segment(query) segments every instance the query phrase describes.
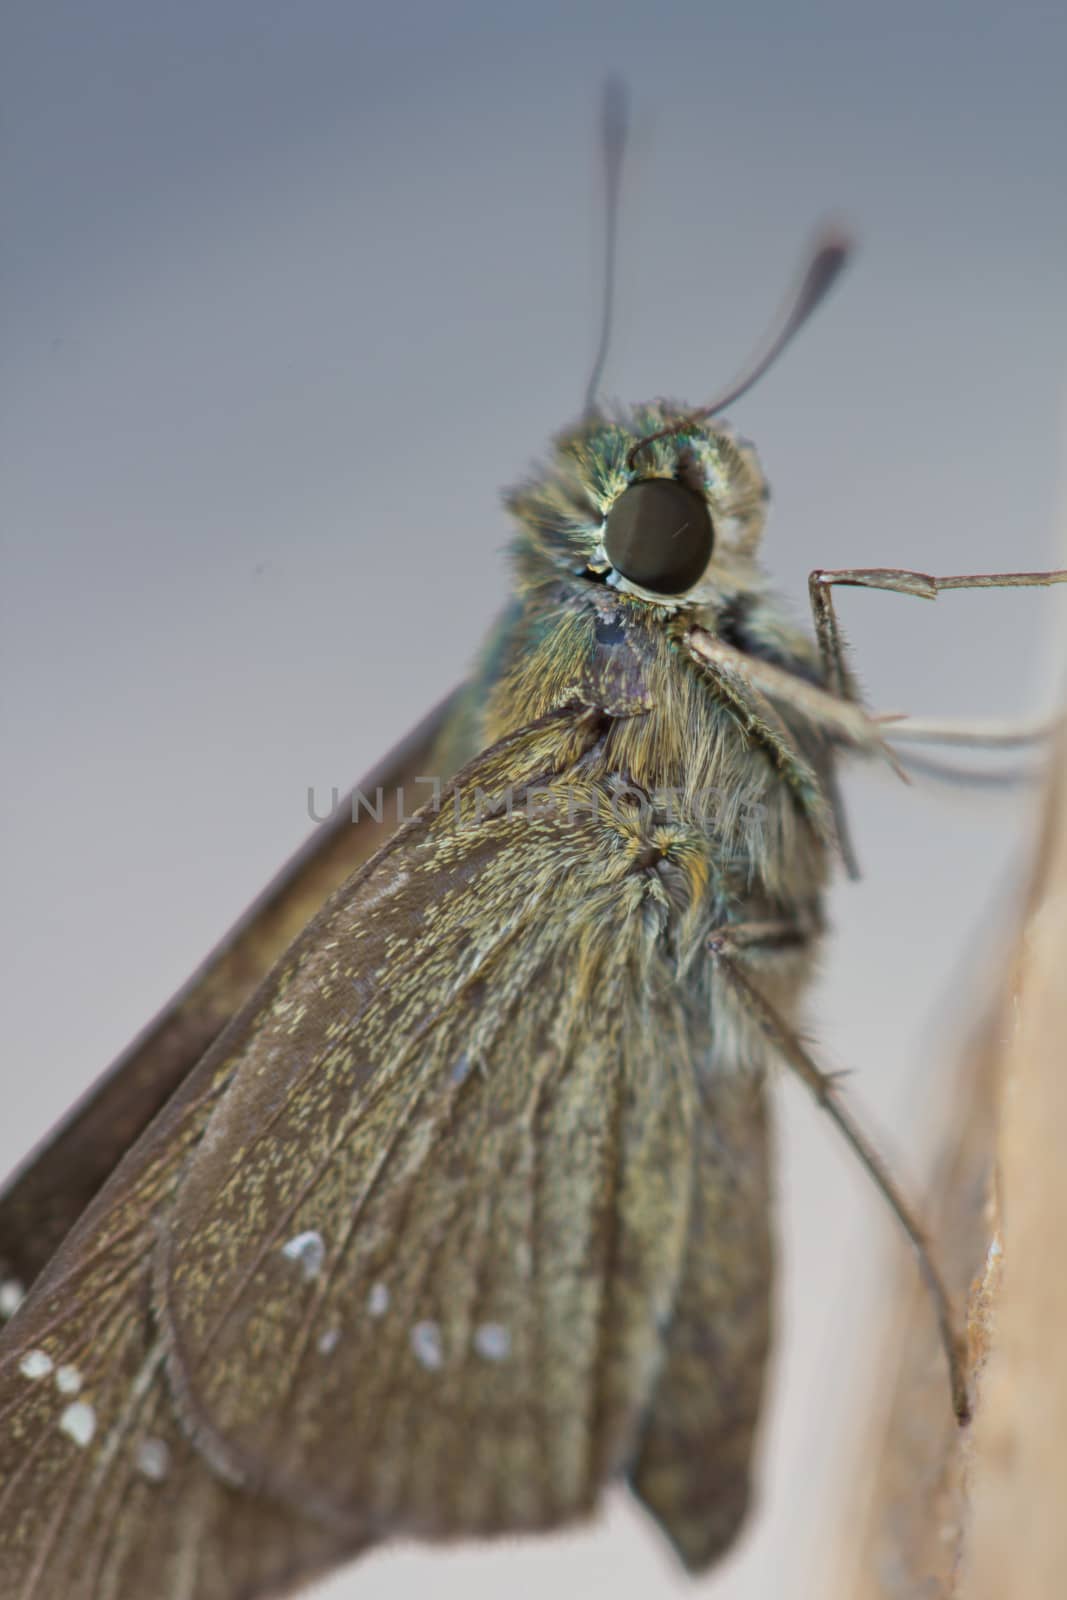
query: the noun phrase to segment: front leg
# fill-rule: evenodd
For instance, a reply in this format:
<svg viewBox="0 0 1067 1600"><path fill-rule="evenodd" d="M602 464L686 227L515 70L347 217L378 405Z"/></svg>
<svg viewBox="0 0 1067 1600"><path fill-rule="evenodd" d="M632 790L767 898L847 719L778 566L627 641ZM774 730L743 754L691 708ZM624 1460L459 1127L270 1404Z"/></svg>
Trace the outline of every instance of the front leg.
<svg viewBox="0 0 1067 1600"><path fill-rule="evenodd" d="M816 635L822 659L826 688L842 698L855 701L860 698L847 664L845 648L832 598L832 587L844 586L874 588L934 601L941 592L954 589L1044 587L1067 580L1067 571L956 575L940 577L904 569L871 568L867 569L814 570L809 577L809 594Z"/></svg>

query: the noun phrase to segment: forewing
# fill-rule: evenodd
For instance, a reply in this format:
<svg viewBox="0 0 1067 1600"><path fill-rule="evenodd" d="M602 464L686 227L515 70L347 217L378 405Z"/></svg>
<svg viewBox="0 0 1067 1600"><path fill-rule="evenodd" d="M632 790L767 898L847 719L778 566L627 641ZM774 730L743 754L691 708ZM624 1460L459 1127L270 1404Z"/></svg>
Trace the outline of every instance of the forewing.
<svg viewBox="0 0 1067 1600"><path fill-rule="evenodd" d="M528 818L524 810L467 828L450 813L409 825L321 914L122 1162L0 1337L0 1595L25 1600L189 1600L266 1595L340 1560L393 1528L440 1535L546 1526L580 1513L628 1455L652 1386L681 1263L688 1203L692 1023L657 969L661 915L627 838L593 823ZM468 770L469 789L556 787L596 734L581 719L558 718L505 742ZM160 1308L150 1307L153 1262Z"/></svg>
<svg viewBox="0 0 1067 1600"><path fill-rule="evenodd" d="M234 1489L212 1472L180 1427L161 1372L162 1348L148 1314L149 1272L134 1269L116 1289L67 1303L60 1328L47 1318L26 1324L17 1362L0 1365L4 1414L0 1429L0 1596L8 1600L216 1600L270 1596L355 1552L354 1544L296 1511Z"/></svg>
<svg viewBox="0 0 1067 1600"><path fill-rule="evenodd" d="M553 719L503 744L464 774L462 817L448 803L431 824L400 839L329 906L229 1063L235 1077L188 1168L160 1235L156 1292L172 1385L186 1426L220 1474L281 1499L357 1543L397 1530L435 1538L549 1527L587 1511L601 1485L628 1462L656 1379L682 1264L691 1203L690 1144L695 1102L694 1057L707 1057L707 1019L691 1014L664 957L665 896L632 834L594 813L579 758L596 730L575 716Z"/></svg>
<svg viewBox="0 0 1067 1600"><path fill-rule="evenodd" d="M0 1337L0 1598L23 1600L227 1600L277 1593L294 1575L306 1575L350 1552L352 1543L289 1509L257 1500L230 1487L210 1469L180 1428L162 1370L162 1346L149 1308L156 1223L226 1081L207 1062L184 1086L178 1098L127 1159L52 1261Z"/></svg>
<svg viewBox="0 0 1067 1600"><path fill-rule="evenodd" d="M10 1299L29 1286L116 1165L276 961L336 887L384 843L396 825L398 813L409 816L426 801L428 789L415 783L417 776L448 776L450 768L436 775L433 753L450 721L457 721L462 699L457 692L444 701L355 790L369 802L354 809L349 796L288 863L182 989L18 1171L0 1195L0 1285L8 1283Z"/></svg>

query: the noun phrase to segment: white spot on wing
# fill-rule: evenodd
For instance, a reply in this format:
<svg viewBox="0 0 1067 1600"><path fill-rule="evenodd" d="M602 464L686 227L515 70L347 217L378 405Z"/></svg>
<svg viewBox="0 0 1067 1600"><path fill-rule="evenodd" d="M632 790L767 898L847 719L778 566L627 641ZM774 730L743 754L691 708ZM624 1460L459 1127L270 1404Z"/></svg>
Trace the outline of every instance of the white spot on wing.
<svg viewBox="0 0 1067 1600"><path fill-rule="evenodd" d="M511 1336L507 1327L500 1323L490 1322L479 1325L474 1334L474 1346L479 1355L488 1361L499 1362L507 1359L511 1351Z"/></svg>
<svg viewBox="0 0 1067 1600"><path fill-rule="evenodd" d="M56 1386L60 1393L67 1395L76 1395L82 1387L82 1376L75 1365L63 1365L56 1370L55 1377Z"/></svg>
<svg viewBox="0 0 1067 1600"><path fill-rule="evenodd" d="M457 1059L450 1074L450 1080L453 1085L461 1085L470 1074L473 1065L469 1053L464 1050Z"/></svg>
<svg viewBox="0 0 1067 1600"><path fill-rule="evenodd" d="M59 1419L59 1428L80 1447L87 1446L95 1433L96 1423L96 1415L93 1407L85 1401L75 1401L64 1410Z"/></svg>
<svg viewBox="0 0 1067 1600"><path fill-rule="evenodd" d="M15 1279L9 1279L0 1284L0 1321L6 1321L15 1313L24 1298L25 1292L23 1284Z"/></svg>
<svg viewBox="0 0 1067 1600"><path fill-rule="evenodd" d="M32 1381L41 1379L49 1375L53 1368L53 1360L41 1349L32 1349L20 1360L19 1369L23 1376Z"/></svg>
<svg viewBox="0 0 1067 1600"><path fill-rule="evenodd" d="M387 1285L381 1282L376 1282L372 1287L367 1298L367 1312L373 1318L377 1319L383 1317L389 1309L390 1301L390 1293Z"/></svg>
<svg viewBox="0 0 1067 1600"><path fill-rule="evenodd" d="M427 1320L417 1323L412 1327L410 1337L411 1346L416 1358L422 1366L428 1370L438 1370L443 1366L444 1356L441 1329L436 1322Z"/></svg>
<svg viewBox="0 0 1067 1600"><path fill-rule="evenodd" d="M335 1350L340 1339L340 1327L333 1327L323 1332L317 1342L317 1348L322 1355L329 1355Z"/></svg>
<svg viewBox="0 0 1067 1600"><path fill-rule="evenodd" d="M138 1470L148 1481L161 1482L166 1477L170 1462L170 1452L164 1440L152 1436L141 1441L137 1447L136 1458Z"/></svg>
<svg viewBox="0 0 1067 1600"><path fill-rule="evenodd" d="M317 1277L321 1270L325 1259L325 1245L321 1234L313 1230L297 1234L282 1247L282 1254L289 1259L299 1263L305 1279L310 1281Z"/></svg>

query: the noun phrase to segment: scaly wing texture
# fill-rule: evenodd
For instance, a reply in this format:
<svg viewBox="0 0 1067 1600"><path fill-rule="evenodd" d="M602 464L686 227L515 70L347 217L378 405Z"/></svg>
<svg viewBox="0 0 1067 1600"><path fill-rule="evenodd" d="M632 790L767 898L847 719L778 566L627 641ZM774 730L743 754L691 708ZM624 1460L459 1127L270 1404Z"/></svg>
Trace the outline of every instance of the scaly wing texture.
<svg viewBox="0 0 1067 1600"><path fill-rule="evenodd" d="M762 1363L767 1283L762 1109L753 1082L708 1071L713 1051L707 993L678 982L671 953L676 911L637 828L594 814L585 756L597 734L591 718L554 716L491 749L463 774L463 805L408 827L331 901L113 1177L11 1324L0 1346L0 1546L5 1600L235 1598L268 1593L395 1531L437 1538L551 1527L589 1511L602 1484L638 1460L637 1489L690 1560L699 1560L690 1526L722 1496L732 1525L744 1497L754 1401L740 1366ZM711 1289L690 1260L717 1215L755 1243L726 1253ZM741 1307L759 1348L739 1348L727 1325ZM688 1419L679 1383L717 1391ZM672 1481L662 1470L673 1437L683 1444L683 1465Z"/></svg>
<svg viewBox="0 0 1067 1600"><path fill-rule="evenodd" d="M427 799L427 789L414 784L416 776L433 773L432 753L449 719L458 712L461 697L456 693L438 707L353 791L367 797L368 806L355 809L347 798L278 875L181 990L17 1172L0 1193L0 1281L28 1288L122 1157L330 893L385 842L396 823L398 794L408 816ZM378 820L376 802L379 788L383 797Z"/></svg>
<svg viewBox="0 0 1067 1600"><path fill-rule="evenodd" d="M209 1471L180 1428L162 1374L162 1348L149 1308L155 1224L224 1084L217 1076L202 1071L188 1083L181 1099L142 1141L44 1274L0 1338L0 1596L8 1600L236 1600L277 1592L294 1574L307 1574L338 1558L338 1539L300 1516L231 1489Z"/></svg>
<svg viewBox="0 0 1067 1600"><path fill-rule="evenodd" d="M770 1336L771 1218L763 1088L758 1076L719 1074L701 1079L701 1097L692 1150L692 1199L682 1279L665 1339L665 1359L629 1478L633 1490L665 1530L687 1568L700 1572L729 1546L749 1506L750 1469Z"/></svg>
<svg viewBox="0 0 1067 1600"><path fill-rule="evenodd" d="M485 802L468 785L459 822L451 813L330 907L307 954L266 1011L184 1180L162 1244L158 1291L172 1379L190 1430L219 1469L362 1538L399 1530L430 1537L550 1526L589 1509L599 1485L626 1461L659 1364L659 1325L669 1317L681 1267L689 1200L688 1159L694 1104L691 1027L660 955L662 920L648 900L659 880L635 866L624 835L590 814L555 724L478 776ZM575 805L571 822L556 773L561 766ZM512 815L499 807L502 785L512 785ZM526 806L532 776L547 792Z"/></svg>

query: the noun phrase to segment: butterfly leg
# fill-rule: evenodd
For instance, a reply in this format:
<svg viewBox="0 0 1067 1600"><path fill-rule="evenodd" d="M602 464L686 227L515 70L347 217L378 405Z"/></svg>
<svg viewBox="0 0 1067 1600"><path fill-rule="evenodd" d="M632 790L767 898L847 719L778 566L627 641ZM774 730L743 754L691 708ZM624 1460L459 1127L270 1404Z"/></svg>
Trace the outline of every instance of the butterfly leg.
<svg viewBox="0 0 1067 1600"><path fill-rule="evenodd" d="M969 1420L970 1410L966 1381L964 1343L955 1322L949 1293L921 1226L887 1168L842 1103L834 1076L821 1070L795 1032L753 984L744 969L744 952L781 943L789 925L766 924L758 928L732 927L718 930L709 937L708 949L728 989L781 1057L813 1094L820 1106L828 1112L885 1198L914 1247L921 1272L933 1300L949 1371L953 1408L961 1424Z"/></svg>
<svg viewBox="0 0 1067 1600"><path fill-rule="evenodd" d="M875 718L884 726L887 739L897 743L940 744L983 750L1004 750L1043 744L1055 733L1057 725L1057 719L1012 720L998 721L974 719L935 719L886 716Z"/></svg>
<svg viewBox="0 0 1067 1600"><path fill-rule="evenodd" d="M823 663L825 685L830 692L850 701L859 700L857 688L847 664L845 646L832 598L832 588L845 586L872 588L933 600L942 592L955 589L1027 587L1045 587L1067 580L1067 571L951 575L940 577L904 569L864 569L814 570L809 577L809 595L817 639Z"/></svg>
<svg viewBox="0 0 1067 1600"><path fill-rule="evenodd" d="M690 628L684 639L689 653L698 661L727 700L735 699L738 705L765 705L769 702L785 704L832 739L844 745L881 756L897 767L885 741L886 728L858 702L858 697L842 696L838 690L817 685L774 663L754 656L699 627Z"/></svg>
<svg viewBox="0 0 1067 1600"><path fill-rule="evenodd" d="M942 745L972 751L1006 752L1045 746L1057 730L1057 719L1008 720L1000 722L977 719L933 719L889 716L876 718L884 728L887 741L895 748L901 762L910 773L963 787L1013 787L1032 782L1040 775L1040 767L1033 763L979 767L906 747L911 746Z"/></svg>

